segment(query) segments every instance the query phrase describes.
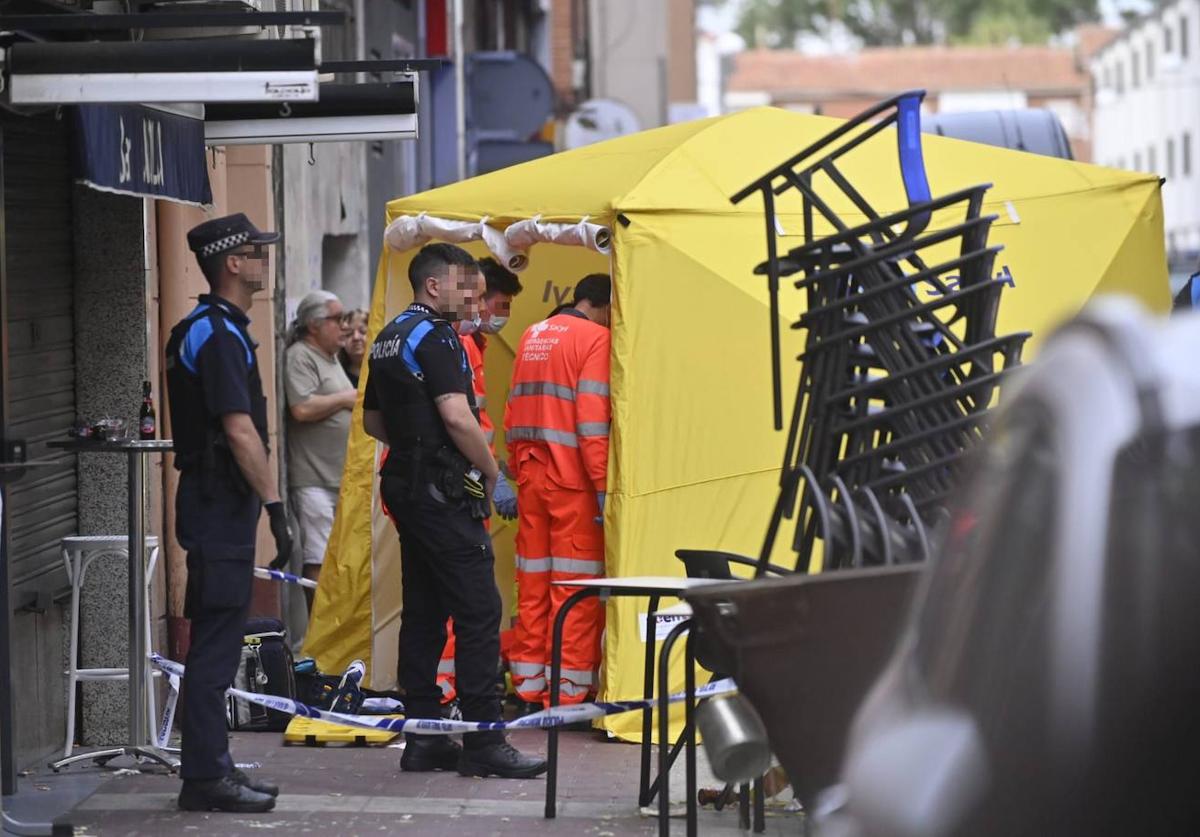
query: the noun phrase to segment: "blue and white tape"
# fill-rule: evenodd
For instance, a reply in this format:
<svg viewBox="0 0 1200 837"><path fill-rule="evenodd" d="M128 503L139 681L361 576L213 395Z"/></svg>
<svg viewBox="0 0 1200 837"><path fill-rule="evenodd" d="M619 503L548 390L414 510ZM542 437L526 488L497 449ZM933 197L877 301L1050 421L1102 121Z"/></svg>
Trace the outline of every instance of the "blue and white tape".
<svg viewBox="0 0 1200 837"><path fill-rule="evenodd" d="M163 671L168 677L169 690L157 736L157 748L165 750L169 749L170 734L173 726L181 683L180 676Z"/></svg>
<svg viewBox="0 0 1200 837"><path fill-rule="evenodd" d="M315 590L318 586L318 582L289 573L264 567L255 567L254 572L255 576L262 579L271 580L275 580L298 585L302 587Z"/></svg>
<svg viewBox="0 0 1200 837"><path fill-rule="evenodd" d="M376 714L398 714L404 711L403 705L398 699L387 697L371 697L363 699L362 708Z"/></svg>
<svg viewBox="0 0 1200 837"><path fill-rule="evenodd" d="M296 716L321 720L358 728L427 735L444 735L515 729L546 729L607 716L642 710L657 705L657 699L590 703L553 707L512 721L479 722L427 719L400 719L345 714L318 709L290 699L229 688L228 694L255 704ZM696 699L736 692L736 685L730 677L700 687L695 690ZM151 653L150 660L167 674L182 678L185 672L184 666ZM668 697L671 703L685 700L685 693L677 693Z"/></svg>

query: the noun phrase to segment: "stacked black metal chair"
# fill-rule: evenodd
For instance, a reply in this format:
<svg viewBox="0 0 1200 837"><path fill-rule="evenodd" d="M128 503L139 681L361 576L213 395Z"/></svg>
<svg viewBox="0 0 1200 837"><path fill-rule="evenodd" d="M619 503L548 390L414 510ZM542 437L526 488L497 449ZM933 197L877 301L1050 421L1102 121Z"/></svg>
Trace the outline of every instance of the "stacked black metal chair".
<svg viewBox="0 0 1200 837"><path fill-rule="evenodd" d="M1027 333L996 335L996 318L1005 281L992 275L998 247L987 244L994 215L982 214L986 184L932 199L922 157L919 110L923 91L903 94L873 107L768 172L732 197L734 204L759 194L764 205L767 258L754 272L766 276L771 302L771 336L776 430L783 426L778 289L785 278L802 291L806 305L793 327L806 333L782 466L781 489L756 571L765 574L783 519L796 519L792 544L799 572L805 569L819 541L826 570L918 560L929 556L930 531L951 495L961 460L983 431L1002 376L1018 364ZM865 143L892 126L896 129L900 173L909 206L889 213L878 212L838 165ZM778 243L780 197L794 191L801 196L805 242L780 255ZM848 224L829 199L834 192L852 205L861 223ZM833 232L816 237L817 223Z"/></svg>
<svg viewBox="0 0 1200 837"><path fill-rule="evenodd" d="M999 246L988 246L988 233L995 216L982 214L987 184L932 198L924 166L920 128L921 90L880 102L761 176L730 198L736 204L759 195L764 209L767 259L754 269L768 284L775 430L784 429L780 299L781 281L793 281L805 301L792 328L806 332L781 466L780 489L758 557L701 549L676 550L689 576L733 579L731 565L753 565L756 577L805 573L818 550L824 571L914 562L930 557L933 530L953 492L959 465L983 432L1002 377L1018 364L1028 333L996 335L996 319L1005 282L992 276ZM907 206L897 211L879 212L843 170L846 159L869 141L894 127ZM675 638L689 628L688 651L706 668L738 676L737 651L696 625L678 626L662 647L664 661ZM675 747L661 755L659 799L661 834L668 832L667 806L660 781L685 743L692 761L694 744L690 720ZM804 243L781 254L782 206L790 216L796 208L795 193L800 196ZM796 556L793 568L770 563L785 520L794 520L791 547ZM762 779L756 782L754 832L764 831ZM693 787L689 787L688 834L696 833ZM742 823L749 824L743 785Z"/></svg>

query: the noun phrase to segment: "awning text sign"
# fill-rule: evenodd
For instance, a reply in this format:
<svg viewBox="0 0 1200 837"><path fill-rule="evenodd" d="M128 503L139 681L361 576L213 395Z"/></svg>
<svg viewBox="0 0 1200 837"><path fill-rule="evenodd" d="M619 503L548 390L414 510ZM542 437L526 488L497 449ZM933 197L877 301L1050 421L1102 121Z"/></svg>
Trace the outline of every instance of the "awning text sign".
<svg viewBox="0 0 1200 837"><path fill-rule="evenodd" d="M76 132L74 147L77 179L99 190L145 197L163 198L188 204L207 205L213 203L206 162L203 121L138 105L81 105L75 108Z"/></svg>

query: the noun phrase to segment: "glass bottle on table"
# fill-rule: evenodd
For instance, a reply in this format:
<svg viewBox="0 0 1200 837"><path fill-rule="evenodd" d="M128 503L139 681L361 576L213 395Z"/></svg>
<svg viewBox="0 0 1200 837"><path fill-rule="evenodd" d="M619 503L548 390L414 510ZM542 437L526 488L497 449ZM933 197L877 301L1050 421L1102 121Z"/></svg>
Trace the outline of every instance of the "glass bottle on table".
<svg viewBox="0 0 1200 837"><path fill-rule="evenodd" d="M153 440L156 436L156 414L152 398L150 381L143 381L143 400L139 415L139 439L144 440Z"/></svg>

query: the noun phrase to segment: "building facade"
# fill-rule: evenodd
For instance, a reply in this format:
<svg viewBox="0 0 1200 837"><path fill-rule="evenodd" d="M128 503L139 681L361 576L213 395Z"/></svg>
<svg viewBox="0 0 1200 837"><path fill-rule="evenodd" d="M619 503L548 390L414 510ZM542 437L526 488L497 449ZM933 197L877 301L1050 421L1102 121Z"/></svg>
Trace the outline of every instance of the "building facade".
<svg viewBox="0 0 1200 837"><path fill-rule="evenodd" d="M1106 36L1105 31L1091 27L1075 33L1072 46L950 47L869 48L845 54L813 55L784 50L754 50L734 56L725 87L724 108L728 110L767 105L839 117L851 117L872 104L908 89L924 89L927 94L924 105L927 112L938 113L1033 108L1052 110L1066 130L1076 160L1092 160L1091 99L1087 57Z"/></svg>
<svg viewBox="0 0 1200 837"><path fill-rule="evenodd" d="M1200 29L1200 1L1178 0L1163 4L1157 11L1130 24L1120 35L1092 58L1090 67L1095 93L1094 115L1095 160L1103 165L1158 174L1165 179L1163 187L1164 224L1173 284L1178 284L1195 269L1200 253L1200 184L1196 155L1200 150Z"/></svg>

